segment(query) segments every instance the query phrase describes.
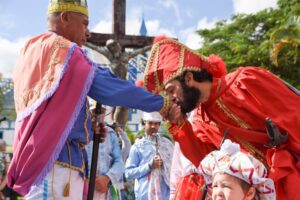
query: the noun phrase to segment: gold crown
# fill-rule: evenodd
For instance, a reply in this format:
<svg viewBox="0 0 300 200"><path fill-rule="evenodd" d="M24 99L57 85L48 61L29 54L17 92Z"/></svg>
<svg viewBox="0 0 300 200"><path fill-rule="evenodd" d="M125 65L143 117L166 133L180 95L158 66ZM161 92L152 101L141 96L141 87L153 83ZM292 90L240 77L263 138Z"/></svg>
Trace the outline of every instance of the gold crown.
<svg viewBox="0 0 300 200"><path fill-rule="evenodd" d="M88 10L87 1L85 0L50 0L47 13L49 14L54 13L67 11L80 13L85 15L88 16Z"/></svg>

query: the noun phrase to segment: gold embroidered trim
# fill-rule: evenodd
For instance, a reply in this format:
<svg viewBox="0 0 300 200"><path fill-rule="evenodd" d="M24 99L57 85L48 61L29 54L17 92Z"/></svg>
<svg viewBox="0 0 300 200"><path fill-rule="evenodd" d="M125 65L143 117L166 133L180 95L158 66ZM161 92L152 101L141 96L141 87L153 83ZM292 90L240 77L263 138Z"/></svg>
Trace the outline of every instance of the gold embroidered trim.
<svg viewBox="0 0 300 200"><path fill-rule="evenodd" d="M180 130L182 129L186 122L187 121L183 118L184 119L180 119L177 125Z"/></svg>
<svg viewBox="0 0 300 200"><path fill-rule="evenodd" d="M83 151L81 151L82 165L82 169L85 169L86 168L84 160ZM79 145L78 143L79 147L81 146Z"/></svg>
<svg viewBox="0 0 300 200"><path fill-rule="evenodd" d="M71 169L79 171L83 173L85 172L84 169L85 166L83 164L81 168L71 165L68 163L63 162L59 161L57 161L54 163Z"/></svg>
<svg viewBox="0 0 300 200"><path fill-rule="evenodd" d="M220 109L231 119L235 122L238 123L236 124L242 128L247 129L251 129L251 126L249 125L236 115L226 106L222 98L221 97L217 99L216 102Z"/></svg>
<svg viewBox="0 0 300 200"><path fill-rule="evenodd" d="M184 60L185 48L181 47L179 61L178 65L179 64L178 68L182 73L183 70L183 66L184 68L183 63L184 65Z"/></svg>
<svg viewBox="0 0 300 200"><path fill-rule="evenodd" d="M84 128L86 136L86 142L84 144L80 143L79 142L79 146L81 149L83 145L83 149L85 144L86 146L89 142L89 132L87 127L88 117L90 112L89 110L89 106L87 98L86 100L86 105L85 103L86 109L86 117L84 123Z"/></svg>
<svg viewBox="0 0 300 200"><path fill-rule="evenodd" d="M216 102L220 109L231 119L237 123L241 128L248 129L252 129L250 125L249 125L232 112L225 104L222 98L221 97L217 99ZM233 138L240 144L252 155L258 159L262 162L263 162L266 167L268 166L266 160L264 153L263 153L248 142L242 140L236 137Z"/></svg>
<svg viewBox="0 0 300 200"><path fill-rule="evenodd" d="M50 5L48 9L47 14L55 13L68 11L73 12L77 12L82 14L88 16L88 10L87 6L83 3L74 2L74 3L65 2L65 3L57 1L60 3L52 3L52 5Z"/></svg>
<svg viewBox="0 0 300 200"><path fill-rule="evenodd" d="M148 72L150 68L151 65L152 67L152 62L153 64L155 58L157 57L156 54L158 47L154 46L153 46L151 50L151 55L152 55L152 54L156 56L152 56L149 58L148 57L148 61L145 69L145 72L144 74L148 74L146 72ZM147 89L148 81L148 76L144 76L144 85Z"/></svg>
<svg viewBox="0 0 300 200"><path fill-rule="evenodd" d="M238 137L234 137L235 140L240 144L253 156L259 160L268 168L268 164L267 163L266 158L263 152L262 152L248 142L240 139Z"/></svg>
<svg viewBox="0 0 300 200"><path fill-rule="evenodd" d="M32 100L35 95L37 97L34 99L38 99L40 96L41 95L40 92L42 88L46 83L47 82L52 82L54 81L54 77L52 76L50 71L53 70L52 67L60 63L63 63L63 61L59 60L57 60L55 52L60 48L68 48L68 44L62 37L58 37L54 40L54 44L53 46L50 50L50 61L47 65L47 70L41 80L36 86L31 89L29 89L22 94L22 96L23 102L16 102L17 106L17 110L23 109L22 105L22 103L24 107L27 107L30 100Z"/></svg>
<svg viewBox="0 0 300 200"><path fill-rule="evenodd" d="M145 74L144 79L144 85L146 89L148 85L148 73L150 69L151 65L155 70L155 74L154 74L156 82L155 84L154 93L158 93L163 90L164 85L171 80L179 76L185 71L187 70L192 71L201 71L201 68L200 68L196 66L184 66L184 59L185 51L188 51L198 56L202 60L210 64L211 66L211 64L208 58L196 52L184 45L175 40L171 39L167 39L158 42L155 44L153 46L150 53L150 57L148 59L147 65L144 74ZM177 45L181 48L180 51L179 65L177 70L172 74L170 74L166 80L163 80L163 83L159 83L158 75L157 74L157 70L159 58L159 51L160 45L166 44L167 43L172 43ZM154 66L152 66L153 62L155 62Z"/></svg>
<svg viewBox="0 0 300 200"><path fill-rule="evenodd" d="M69 196L70 188L70 184L72 172L72 170L70 167L69 170L68 180L65 186L64 191L64 195L62 195L66 197ZM66 143L67 144L68 154L69 161L69 165L71 165L72 161L70 146L68 139Z"/></svg>
<svg viewBox="0 0 300 200"><path fill-rule="evenodd" d="M154 70L155 86L155 91L158 92L160 87L158 74L157 67L158 69L159 54L159 48L158 46L157 51L155 56L155 60L154 69L156 70Z"/></svg>
<svg viewBox="0 0 300 200"><path fill-rule="evenodd" d="M82 164L82 167L80 168L72 165L71 158L71 154L68 140L66 143L67 145L69 159L69 163L62 162L60 161L56 161L55 163L65 167L79 171L83 173L84 173L85 165L84 161ZM89 142L89 132L87 126L88 118L89 114L89 110L88 101L87 99L85 104L86 108L86 117L84 121L84 128L86 136L86 142L84 143L77 143L79 148L80 149L84 149L85 147ZM83 155L81 155L83 161Z"/></svg>
<svg viewBox="0 0 300 200"><path fill-rule="evenodd" d="M166 117L168 113L170 102L168 97L166 96L162 96L163 98L163 106L159 112L160 112L163 117Z"/></svg>

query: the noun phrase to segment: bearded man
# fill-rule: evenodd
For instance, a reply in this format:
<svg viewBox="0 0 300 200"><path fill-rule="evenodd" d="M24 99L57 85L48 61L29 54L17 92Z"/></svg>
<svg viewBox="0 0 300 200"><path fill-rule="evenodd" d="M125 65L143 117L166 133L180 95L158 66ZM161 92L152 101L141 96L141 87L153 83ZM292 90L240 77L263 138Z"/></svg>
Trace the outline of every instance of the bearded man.
<svg viewBox="0 0 300 200"><path fill-rule="evenodd" d="M211 151L218 148L224 132L228 130L228 138L240 144L243 150L248 152L264 163L269 169L269 177L274 180L278 199L300 199L300 195L296 183L300 181L300 138L299 134L300 124L300 98L298 93L272 73L259 67L239 67L236 71L226 74L226 66L218 56L213 55L206 57L197 53L175 40L164 37L160 37L155 40L149 57L144 79L144 86L150 91L157 93L165 91L172 101L178 103L171 106L168 118L171 122L170 131L177 142L179 142L183 154L197 167L201 160ZM266 129L266 118L271 118L278 127L280 132L273 137L268 137ZM187 120L186 113L193 111L191 122ZM289 136L285 139L280 140L280 136Z"/></svg>

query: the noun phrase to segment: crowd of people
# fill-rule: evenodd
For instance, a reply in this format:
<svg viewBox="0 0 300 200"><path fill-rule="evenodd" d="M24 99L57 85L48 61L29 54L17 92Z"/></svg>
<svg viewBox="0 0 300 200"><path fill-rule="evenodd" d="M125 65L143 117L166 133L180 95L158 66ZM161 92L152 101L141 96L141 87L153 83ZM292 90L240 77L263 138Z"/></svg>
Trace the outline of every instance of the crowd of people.
<svg viewBox="0 0 300 200"><path fill-rule="evenodd" d="M215 55L203 56L174 39L163 36L155 38L148 60L147 67L144 74L144 87L138 87L127 81L119 78L90 59L82 47L90 36L87 1L71 0L50 0L48 10L48 31L29 40L21 51L13 75L15 104L17 115L13 148L14 155L11 160L1 157L9 165L4 165L0 179L4 183L28 200L45 199L86 199L91 165L94 132L100 138L99 157L96 172L94 199L181 200L212 199L249 200L300 199L299 187L296 183L300 181L300 135L300 97L296 90L265 69L253 66L241 67L231 73L227 73L226 66L220 57ZM98 117L94 108L90 108L89 99L110 106L121 106L143 110L143 136L139 138L131 145L126 133L116 125L106 125L103 117ZM163 119L169 123L168 131L175 142L161 136L158 131Z"/></svg>

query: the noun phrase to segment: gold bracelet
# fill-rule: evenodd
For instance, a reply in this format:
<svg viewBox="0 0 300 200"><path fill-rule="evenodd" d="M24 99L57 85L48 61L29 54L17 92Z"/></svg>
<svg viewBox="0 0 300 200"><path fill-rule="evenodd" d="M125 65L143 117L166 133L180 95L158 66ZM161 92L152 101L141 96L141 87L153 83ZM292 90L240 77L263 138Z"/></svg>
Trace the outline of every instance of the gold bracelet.
<svg viewBox="0 0 300 200"><path fill-rule="evenodd" d="M168 113L170 104L169 98L166 96L162 96L163 98L163 105L160 111L159 111L163 117L166 117Z"/></svg>
<svg viewBox="0 0 300 200"><path fill-rule="evenodd" d="M183 117L181 117L181 119L177 122L176 126L180 129L183 127L186 121L187 120Z"/></svg>

